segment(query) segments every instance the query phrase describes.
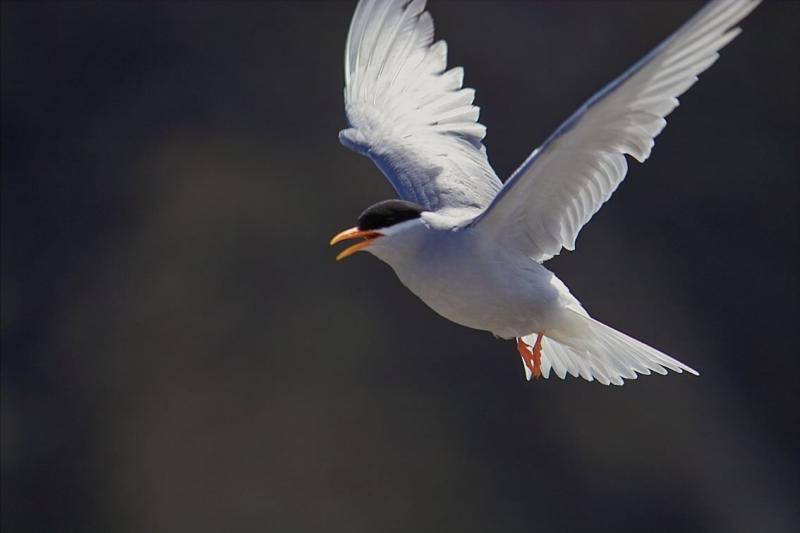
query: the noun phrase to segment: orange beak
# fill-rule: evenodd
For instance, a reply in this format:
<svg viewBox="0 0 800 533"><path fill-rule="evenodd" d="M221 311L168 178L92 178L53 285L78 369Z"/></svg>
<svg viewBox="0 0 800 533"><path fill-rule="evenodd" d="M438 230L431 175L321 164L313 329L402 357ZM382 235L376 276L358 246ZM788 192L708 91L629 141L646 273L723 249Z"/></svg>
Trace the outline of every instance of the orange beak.
<svg viewBox="0 0 800 533"><path fill-rule="evenodd" d="M383 235L377 231L369 230L361 230L357 227L353 227L339 233L332 238L329 245L334 245L343 241L359 238L363 238L364 240L350 246L337 255L336 259L337 261L345 258L369 246L373 240Z"/></svg>

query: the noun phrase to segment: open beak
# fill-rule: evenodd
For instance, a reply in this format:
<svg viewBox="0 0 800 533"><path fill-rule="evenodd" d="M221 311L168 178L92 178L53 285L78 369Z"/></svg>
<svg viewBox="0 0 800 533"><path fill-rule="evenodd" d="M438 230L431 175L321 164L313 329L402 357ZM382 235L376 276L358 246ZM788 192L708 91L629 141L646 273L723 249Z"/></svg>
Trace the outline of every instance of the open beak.
<svg viewBox="0 0 800 533"><path fill-rule="evenodd" d="M369 246L373 240L383 235L377 231L369 230L361 230L357 227L353 227L339 233L332 238L329 245L334 245L340 242L359 238L363 238L364 240L350 246L337 255L336 259L337 261L345 258Z"/></svg>

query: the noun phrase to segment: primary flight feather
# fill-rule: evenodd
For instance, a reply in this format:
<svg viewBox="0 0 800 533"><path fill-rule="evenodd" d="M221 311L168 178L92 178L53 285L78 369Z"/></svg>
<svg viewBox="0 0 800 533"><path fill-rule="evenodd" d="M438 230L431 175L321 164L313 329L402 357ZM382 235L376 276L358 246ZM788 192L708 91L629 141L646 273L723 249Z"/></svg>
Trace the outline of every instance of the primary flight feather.
<svg viewBox="0 0 800 533"><path fill-rule="evenodd" d="M668 114L679 104L677 98L697 81L697 76L717 61L718 51L741 32L736 26L761 0L712 0L674 34L584 104L537 149L503 185L490 165L482 142L487 129L479 123L473 89L463 88L463 68L447 69L447 47L443 41L434 42L433 21L422 0L361 0L356 7L345 48L345 106L349 127L339 134L342 144L371 158L389 180L401 199L382 202L365 210L356 226L337 235L330 244L349 239L362 239L339 254L339 259L365 249L390 265L404 284L439 314L457 323L515 340L528 378L571 375L618 385L641 374L696 371L684 364L591 318L562 282L541 264L564 249L573 250L578 233L627 175L627 155L641 162L647 159Z"/></svg>

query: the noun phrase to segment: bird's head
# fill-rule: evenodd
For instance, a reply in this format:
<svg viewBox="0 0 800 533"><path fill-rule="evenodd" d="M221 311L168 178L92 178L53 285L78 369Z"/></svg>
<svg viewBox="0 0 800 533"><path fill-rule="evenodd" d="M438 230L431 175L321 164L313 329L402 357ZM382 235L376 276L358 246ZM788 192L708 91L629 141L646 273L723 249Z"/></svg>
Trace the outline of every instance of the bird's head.
<svg viewBox="0 0 800 533"><path fill-rule="evenodd" d="M393 248L392 244L398 246L405 240L403 236L409 236L422 226L421 215L424 211L422 207L412 202L394 199L380 202L366 209L358 218L356 226L343 231L334 236L329 244L333 245L346 240L360 239L360 241L348 247L338 254L337 260L343 259L359 251L367 249L380 257L377 249L388 249Z"/></svg>

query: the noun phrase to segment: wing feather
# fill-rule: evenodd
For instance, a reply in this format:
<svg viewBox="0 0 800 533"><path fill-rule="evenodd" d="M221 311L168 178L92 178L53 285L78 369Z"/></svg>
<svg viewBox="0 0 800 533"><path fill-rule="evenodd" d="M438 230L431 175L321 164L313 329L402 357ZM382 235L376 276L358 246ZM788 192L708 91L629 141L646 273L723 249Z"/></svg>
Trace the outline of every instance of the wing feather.
<svg viewBox="0 0 800 533"><path fill-rule="evenodd" d="M371 158L387 177L401 198L421 204L428 212L450 208L467 208L475 211L471 216L488 205L502 185L489 164L482 141L487 130L478 123L479 108L473 105L475 90L462 88L464 73L460 66L447 71L447 47L444 41L434 42L434 22L425 8L426 0L361 0L355 10L345 49L345 108L350 127L340 132L340 140L346 146Z"/></svg>
<svg viewBox="0 0 800 533"><path fill-rule="evenodd" d="M642 163L649 157L655 138L666 125L665 117L677 107L679 97L697 81L697 76L712 65L719 57L718 51L740 33L740 28L732 28L759 4L761 0L713 0L670 37L622 75L590 99L551 135L549 139L529 157L509 179L493 201L469 226L482 228L501 239L510 239L509 245L523 248L533 259L542 262L559 253L562 248L573 250L579 231L611 196L627 173L626 154Z"/></svg>

